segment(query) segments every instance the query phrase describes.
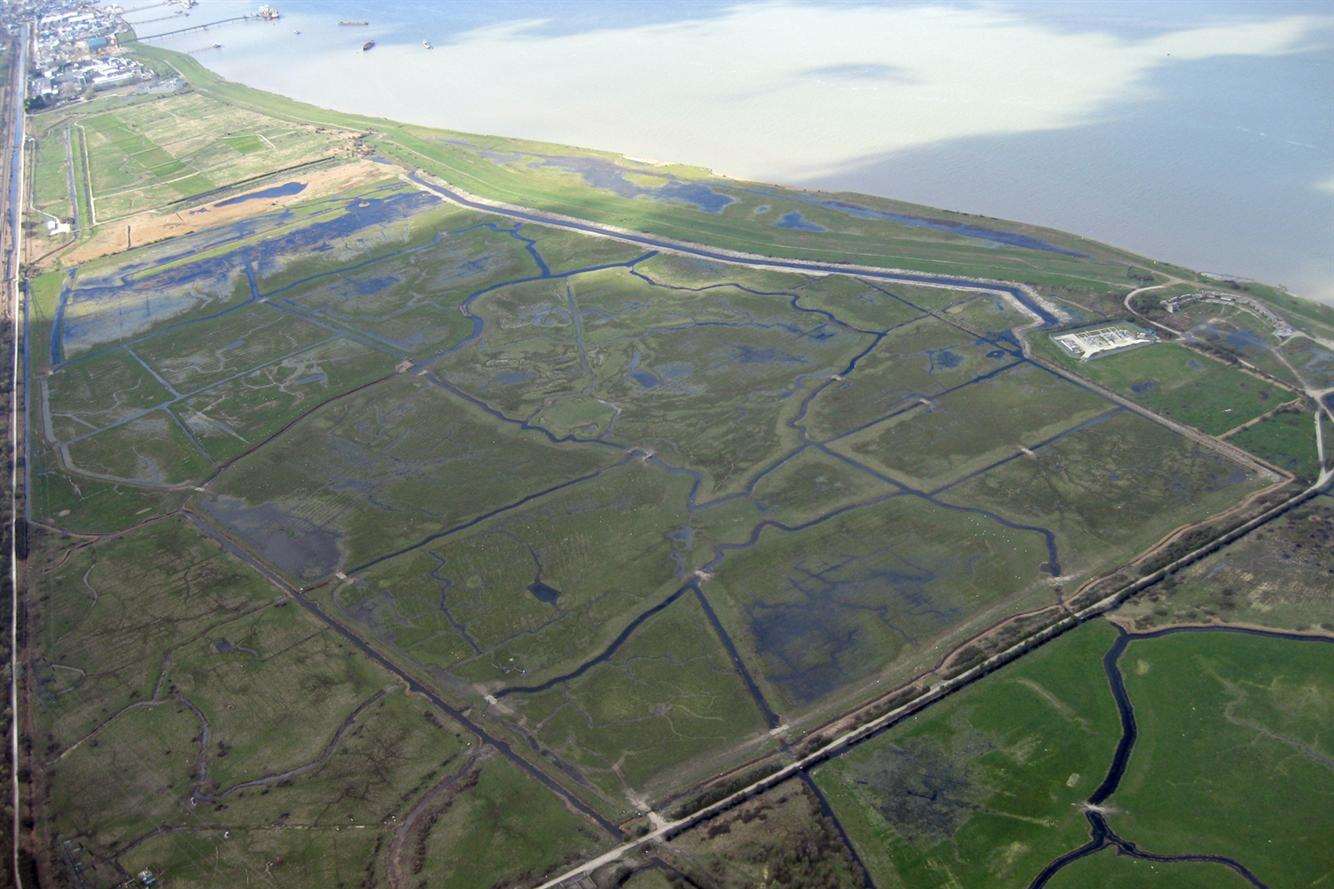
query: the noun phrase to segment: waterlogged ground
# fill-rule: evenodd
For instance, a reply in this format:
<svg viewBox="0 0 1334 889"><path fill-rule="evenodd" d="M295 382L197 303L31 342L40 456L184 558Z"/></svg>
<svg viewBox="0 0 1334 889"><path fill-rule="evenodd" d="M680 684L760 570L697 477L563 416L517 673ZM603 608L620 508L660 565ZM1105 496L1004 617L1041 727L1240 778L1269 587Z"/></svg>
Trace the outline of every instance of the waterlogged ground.
<svg viewBox="0 0 1334 889"><path fill-rule="evenodd" d="M1016 331L1031 317L998 295L728 265L459 209L397 179L352 194L319 199L34 280L25 370L33 393L27 471L38 536L34 744L60 817L51 827L99 886L151 866L185 886L238 883L261 861L290 885L519 885L610 841L627 819L670 806L690 784L787 747L804 730L932 667L967 639L1017 613L1057 608L1066 592L1124 563L1175 529L1227 508L1268 482L1260 473L1027 358ZM959 759L1029 743L964 733L950 760L912 739L895 748L894 761L922 766L958 805L880 810L922 843L960 828L982 799ZM633 200L687 202L706 213L728 213L736 198L669 176L631 178L583 157L514 160L588 180ZM820 202L774 219L779 228L806 233L867 209ZM1013 861L1045 860L1078 843L1083 820L1071 810L1058 833ZM829 819L810 842L847 844L813 784L799 798ZM898 766L865 765L870 787L909 788ZM1006 236L1002 247L1070 259L1065 247ZM1101 758L1092 744L1069 792L1082 799ZM1100 731L1116 710L1091 703L1071 723ZM1030 688L1033 707L1078 695ZM838 880L865 866L850 852Z"/></svg>

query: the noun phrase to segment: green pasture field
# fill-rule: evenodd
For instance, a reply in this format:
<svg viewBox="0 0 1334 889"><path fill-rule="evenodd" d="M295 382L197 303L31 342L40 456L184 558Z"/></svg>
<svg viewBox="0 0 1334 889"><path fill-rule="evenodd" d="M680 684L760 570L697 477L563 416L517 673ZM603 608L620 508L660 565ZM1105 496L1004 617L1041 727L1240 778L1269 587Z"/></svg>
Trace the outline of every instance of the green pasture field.
<svg viewBox="0 0 1334 889"><path fill-rule="evenodd" d="M89 158L84 131L71 126L71 148L74 167L75 201L81 235L90 228L93 223L91 184L89 180Z"/></svg>
<svg viewBox="0 0 1334 889"><path fill-rule="evenodd" d="M898 416L837 442L833 447L917 488L929 489L1043 441L1112 408L1108 401L1035 365L1023 363L989 379L942 396L925 409Z"/></svg>
<svg viewBox="0 0 1334 889"><path fill-rule="evenodd" d="M538 270L519 239L476 226L478 217L470 214L441 221L451 226L438 232L439 243L416 244L350 271L333 265L326 274L288 289L265 283L265 289L326 321L367 334L391 346L415 354L428 354L459 342L471 331L471 325L458 307L466 296L488 284L537 274Z"/></svg>
<svg viewBox="0 0 1334 889"><path fill-rule="evenodd" d="M232 464L215 482L200 507L264 553L281 570L300 580L320 579L342 566L354 566L544 489L605 468L619 457L615 449L558 447L539 434L517 429L417 376L404 376L331 403L301 419L290 434Z"/></svg>
<svg viewBox="0 0 1334 889"><path fill-rule="evenodd" d="M204 793L220 794L252 777L293 768L316 757L346 715L385 686L389 678L337 634L314 621L306 612L289 603L244 616L173 652L169 675L174 689L198 706L210 728L207 771L197 779ZM301 712L300 720L291 719L293 712Z"/></svg>
<svg viewBox="0 0 1334 889"><path fill-rule="evenodd" d="M807 448L758 478L749 495L722 498L706 503L694 514L692 525L703 541L713 545L742 543L764 522L796 526L819 519L837 510L892 493L895 489L887 483L844 460L819 450Z"/></svg>
<svg viewBox="0 0 1334 889"><path fill-rule="evenodd" d="M540 791L532 780L496 756L483 761L464 791L445 801L425 830L414 875L425 885L447 889L471 889L478 886L537 884L543 876L560 865L597 852L603 839L551 795Z"/></svg>
<svg viewBox="0 0 1334 889"><path fill-rule="evenodd" d="M537 239L539 252L553 273L560 274L584 267L628 262L646 253L644 248L636 245L605 239L592 239L577 233L528 224L523 224L516 230L522 236ZM505 228L505 222L495 218L495 222L500 228ZM486 215L479 215L478 220L487 220Z"/></svg>
<svg viewBox="0 0 1334 889"><path fill-rule="evenodd" d="M1260 488L1263 482L1254 473L1220 455L1128 410L1076 430L1029 455L1022 455L945 491L941 496L948 502L986 507L1018 521L1049 525L1057 536L1063 574L1088 574L1112 567L1141 552L1181 525L1211 516Z"/></svg>
<svg viewBox="0 0 1334 889"><path fill-rule="evenodd" d="M35 435L27 457L32 479L29 499L34 519L71 532L107 533L121 530L142 520L171 511L180 505L185 496L184 492L164 491L144 488L135 484L96 480L62 466L56 449L39 442Z"/></svg>
<svg viewBox="0 0 1334 889"><path fill-rule="evenodd" d="M683 503L689 482L635 462L612 469L596 479L574 485L430 544L359 571L355 583L341 585L331 597L338 613L366 627L375 636L427 669L443 670L493 691L505 685L533 685L575 668L604 649L639 615L663 601L684 582L678 576L692 568L689 540L671 533L686 526ZM532 588L539 583L549 588L544 601Z"/></svg>
<svg viewBox="0 0 1334 889"><path fill-rule="evenodd" d="M187 92L80 115L75 123L88 156L92 201L98 223L106 223L280 169L333 154L339 149L337 141L309 127L298 126L236 107L196 92Z"/></svg>
<svg viewBox="0 0 1334 889"><path fill-rule="evenodd" d="M880 332L910 321L921 316L922 312L859 279L843 276L830 276L823 278L803 278L793 275L774 283L780 286L770 289L789 290L797 294L800 307L831 312L847 323L862 330Z"/></svg>
<svg viewBox="0 0 1334 889"><path fill-rule="evenodd" d="M33 615L43 642L43 657L33 665L37 682L35 755L47 763L49 804L60 813L51 828L81 837L74 854L96 886L117 883L103 852L169 828L125 855L133 871L148 867L177 885L210 885L264 870L252 855L269 853L284 860L298 886L336 885L327 880L385 871L392 831L425 792L445 782L466 763L474 745L419 699L409 698L343 640L313 622L295 605L275 603L273 587L174 518L66 554L44 545ZM324 849L314 838L340 830L382 838L375 851L360 844L315 863L306 857Z"/></svg>
<svg viewBox="0 0 1334 889"><path fill-rule="evenodd" d="M1334 630L1334 601L1328 594L1330 579L1329 553L1334 534L1334 504L1328 494L1318 496L1128 600L1115 615L1138 631L1178 623L1234 623L1303 631Z"/></svg>
<svg viewBox="0 0 1334 889"><path fill-rule="evenodd" d="M127 711L101 731L93 742L79 746L49 769L50 779L49 801L53 814L53 831L83 836L98 848L115 848L145 835L180 811L190 795L191 770L198 748L199 722L187 705L170 697L158 706Z"/></svg>
<svg viewBox="0 0 1334 889"><path fill-rule="evenodd" d="M1314 481L1321 469L1317 447L1316 424L1325 422L1321 413L1313 414L1298 409L1280 411L1254 425L1228 436L1230 442L1295 475L1301 479ZM1331 435L1327 425L1325 435Z"/></svg>
<svg viewBox="0 0 1334 889"><path fill-rule="evenodd" d="M818 450L808 449L757 480L749 498L762 519L771 519L793 525L810 521L835 509L884 492L885 488L873 477L844 461Z"/></svg>
<svg viewBox="0 0 1334 889"><path fill-rule="evenodd" d="M687 781L687 775L709 776L697 761L717 751L766 740L767 726L693 595L688 593L648 619L608 660L543 692L511 694L504 699L531 732L596 783L606 798L620 803L624 815L634 814L633 799L654 799Z"/></svg>
<svg viewBox="0 0 1334 889"><path fill-rule="evenodd" d="M31 182L32 206L38 210L67 221L73 212L69 189L70 164L65 142L67 130L61 127L47 131L36 140L36 148L33 152Z"/></svg>
<svg viewBox="0 0 1334 889"><path fill-rule="evenodd" d="M1225 855L1242 863L1270 886L1306 886L1318 884L1334 867L1334 854L1324 828L1334 795L1330 782L1334 737L1329 711L1334 688L1328 643L1302 642L1214 631L1132 641L1119 661L1139 734L1121 785L1109 799L1109 823L1119 833L1150 852ZM1272 799L1275 786L1281 787L1281 805L1256 805L1258 800Z"/></svg>
<svg viewBox="0 0 1334 889"><path fill-rule="evenodd" d="M353 825L314 829L287 829L281 824L250 829L200 826L191 830L170 832L151 837L122 856L138 872L147 868L170 886L191 889L211 889L218 886L262 885L273 881L299 889L358 889L377 877L371 863L386 841L384 832Z"/></svg>
<svg viewBox="0 0 1334 889"><path fill-rule="evenodd" d="M55 447L45 438L46 399L38 397L39 385L33 385L27 406L29 413L26 465L30 482L25 494L34 518L75 531L110 531L143 519L171 503L179 502L180 497L126 484L107 483L65 471ZM28 331L31 380L39 380L49 366L49 351L42 346L49 340L53 316L64 277L62 272L49 272L29 280ZM73 389L87 395L96 391L96 380L85 376ZM100 407L95 400L89 406Z"/></svg>
<svg viewBox="0 0 1334 889"><path fill-rule="evenodd" d="M722 264L697 257L661 252L646 259L635 268L648 277L673 287L684 288L680 295L687 296L692 289L705 295L719 283L726 282L763 294L789 297L798 293L813 301L830 300L827 305L801 303L808 308L824 308L842 315L837 309L848 311L861 304L863 300L847 298L861 292L863 285L841 276L808 275L789 271ZM641 248L638 254L646 252Z"/></svg>
<svg viewBox="0 0 1334 889"><path fill-rule="evenodd" d="M1054 595L1039 570L1047 557L1043 536L1032 531L1008 528L984 516L947 508L907 494L843 514L800 531L763 530L756 547L729 554L707 588L717 611L776 711L798 714L841 698L878 675L903 680L953 647L947 640L958 641L990 616L1048 604Z"/></svg>
<svg viewBox="0 0 1334 889"><path fill-rule="evenodd" d="M449 785L472 758L476 744L397 688L390 688L348 715L353 717L319 754L293 769L259 774L213 804L205 804L204 813L185 830L150 839L126 857L134 872L147 867L176 885L201 886L231 885L257 879L265 863L281 861L271 874L296 887L361 886L364 881L383 882L389 869L408 863L413 844L395 844L394 835L425 794ZM418 817L408 827L420 825Z"/></svg>
<svg viewBox="0 0 1334 889"><path fill-rule="evenodd" d="M1099 661L1115 636L1105 621L1094 621L1033 652L1016 663L899 724L818 769L813 775L881 889L940 887L1027 887L1047 862L1088 840L1089 825L1078 806L1103 780L1120 732L1120 722Z"/></svg>
<svg viewBox="0 0 1334 889"><path fill-rule="evenodd" d="M323 695L318 708L327 715L319 724L304 726L306 737L294 739L307 750L284 764L275 758L261 763L257 770L230 768L236 783L223 784L218 768L222 760L210 759L209 782L215 786L209 819L242 826L248 823L284 822L331 828L354 824L363 829L383 825L400 815L422 792L454 775L477 748L477 741L396 684L374 689L352 707L346 690L319 683L310 671L320 660L310 657L313 648L333 653L332 641L324 634L316 646L304 641L295 654L283 653L282 658L302 658L296 679L279 679L287 691ZM235 726L250 748L282 727L273 720L255 727ZM247 681L262 681L267 662L252 666L250 677L232 670ZM367 691L366 675L357 675L362 692Z"/></svg>
<svg viewBox="0 0 1334 889"><path fill-rule="evenodd" d="M1230 366L1172 342L1158 343L1095 357L1085 363L1070 357L1052 343L1039 338L1044 354L1077 373L1159 413L1213 435L1223 433L1293 398L1292 394L1238 368Z"/></svg>

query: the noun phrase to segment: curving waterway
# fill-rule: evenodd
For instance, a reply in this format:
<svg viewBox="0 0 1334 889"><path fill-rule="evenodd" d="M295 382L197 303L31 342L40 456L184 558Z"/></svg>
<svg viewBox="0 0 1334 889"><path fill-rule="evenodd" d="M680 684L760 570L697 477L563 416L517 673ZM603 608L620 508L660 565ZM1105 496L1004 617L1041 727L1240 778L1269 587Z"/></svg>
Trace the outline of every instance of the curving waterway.
<svg viewBox="0 0 1334 889"><path fill-rule="evenodd" d="M1122 629L1113 645L1103 657L1103 665L1121 720L1122 732L1106 776L1085 803L1084 812L1092 830L1089 842L1054 859L1031 882L1030 889L1042 889L1057 872L1073 862L1111 846L1120 854L1152 862L1213 863L1228 867L1258 889L1270 889L1261 879L1242 863L1229 857L1209 854L1188 854L1166 855L1147 852L1115 832L1108 823L1101 807L1116 791L1126 771L1138 734L1133 706L1126 689L1118 661L1131 642L1179 633L1225 632L1311 643L1334 642L1330 637L1305 635L1291 632L1220 626L1216 627L1173 627L1141 633L1130 633Z"/></svg>
<svg viewBox="0 0 1334 889"><path fill-rule="evenodd" d="M1060 320L1023 288L1007 283L966 278L796 259L763 257L734 253L646 234L607 227L591 222L529 209L480 201L453 188L428 181L415 173L408 175L415 184L451 202L470 209L542 225L570 230L724 263L764 268L790 269L797 272L852 275L861 278L963 289L985 289L1004 293L1013 297L1046 326L1053 326Z"/></svg>

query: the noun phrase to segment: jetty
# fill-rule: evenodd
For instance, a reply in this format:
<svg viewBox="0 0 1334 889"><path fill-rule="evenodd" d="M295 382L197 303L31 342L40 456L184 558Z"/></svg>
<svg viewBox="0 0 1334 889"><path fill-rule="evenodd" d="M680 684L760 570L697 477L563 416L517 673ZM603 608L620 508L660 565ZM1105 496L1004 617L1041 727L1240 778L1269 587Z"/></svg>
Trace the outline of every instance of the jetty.
<svg viewBox="0 0 1334 889"><path fill-rule="evenodd" d="M262 20L256 15L239 15L208 22L143 36L135 36L137 40L142 41L160 38L200 30L228 23L249 20Z"/></svg>

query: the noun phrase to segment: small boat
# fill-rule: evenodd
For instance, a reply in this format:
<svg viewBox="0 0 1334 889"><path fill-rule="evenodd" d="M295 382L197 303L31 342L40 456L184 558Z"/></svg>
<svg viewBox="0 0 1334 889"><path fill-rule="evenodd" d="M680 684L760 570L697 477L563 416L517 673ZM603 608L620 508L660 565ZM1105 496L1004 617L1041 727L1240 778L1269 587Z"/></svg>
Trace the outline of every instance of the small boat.
<svg viewBox="0 0 1334 889"><path fill-rule="evenodd" d="M427 40L423 40L421 44L423 48L428 49L428 50L433 48L432 44Z"/></svg>
<svg viewBox="0 0 1334 889"><path fill-rule="evenodd" d="M341 20L337 23L341 26L350 27L360 27L368 25L368 21L360 20Z"/></svg>
<svg viewBox="0 0 1334 889"><path fill-rule="evenodd" d="M368 51L375 47L376 44L374 40L369 40L364 43L361 48L363 52Z"/></svg>

